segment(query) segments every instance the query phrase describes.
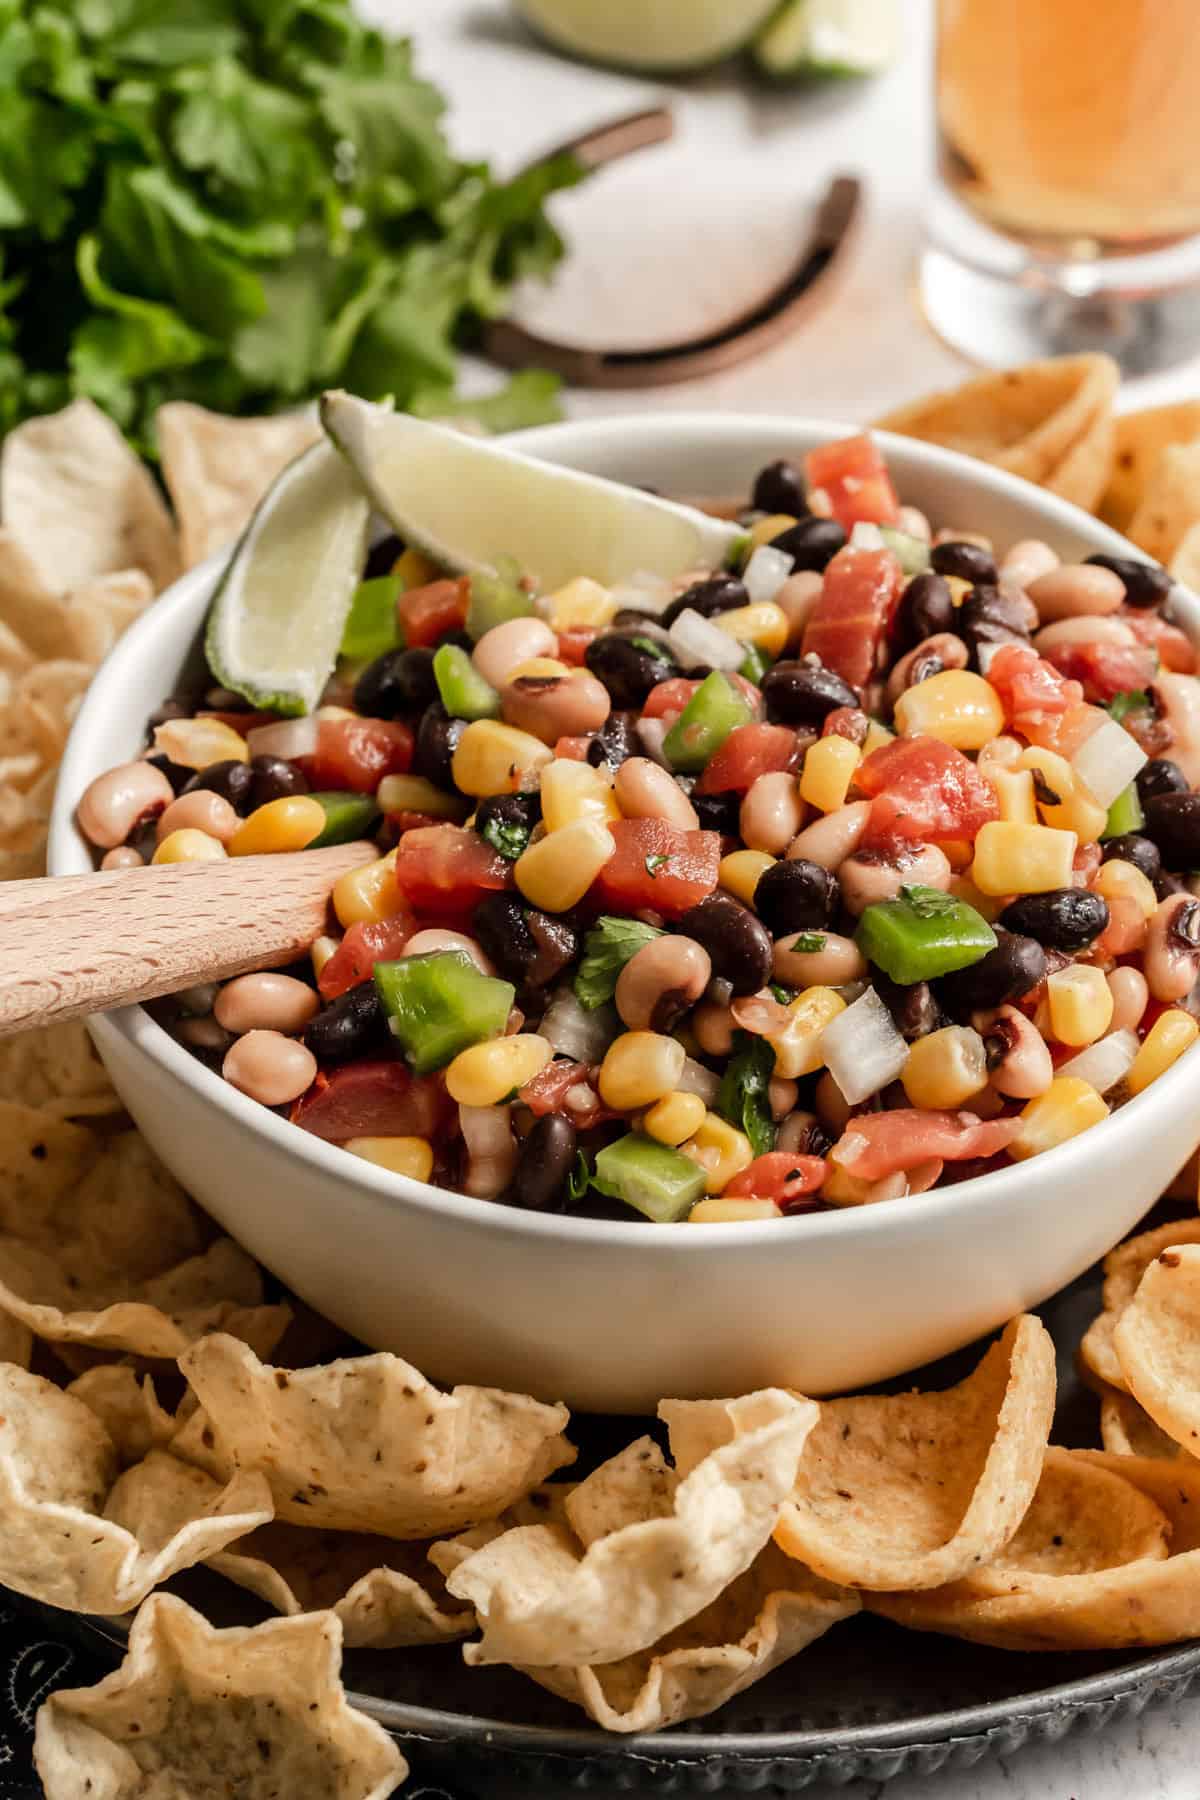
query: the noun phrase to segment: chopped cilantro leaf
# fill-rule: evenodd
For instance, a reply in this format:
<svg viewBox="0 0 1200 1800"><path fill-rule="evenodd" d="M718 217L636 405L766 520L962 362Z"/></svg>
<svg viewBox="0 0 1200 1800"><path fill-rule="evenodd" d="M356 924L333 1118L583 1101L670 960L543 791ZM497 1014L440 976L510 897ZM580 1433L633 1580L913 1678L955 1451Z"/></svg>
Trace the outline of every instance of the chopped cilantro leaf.
<svg viewBox="0 0 1200 1800"><path fill-rule="evenodd" d="M479 828L479 834L499 854L510 861L516 861L528 846L532 829L531 823L521 818L489 815Z"/></svg>
<svg viewBox="0 0 1200 1800"><path fill-rule="evenodd" d="M567 1195L570 1202L578 1202L584 1197L591 1183L591 1170L585 1153L581 1149L577 1154L575 1163L567 1181Z"/></svg>
<svg viewBox="0 0 1200 1800"><path fill-rule="evenodd" d="M657 877L659 871L669 860L669 855L664 853L657 853L646 856L645 861L645 868L648 875L652 878Z"/></svg>
<svg viewBox="0 0 1200 1800"><path fill-rule="evenodd" d="M1111 717L1119 723L1131 712L1148 708L1152 703L1148 692L1144 690L1127 690L1117 694L1109 704L1107 709Z"/></svg>
<svg viewBox="0 0 1200 1800"><path fill-rule="evenodd" d="M955 910L959 903L953 896L939 889L920 884L902 885L900 892L902 898L919 918L934 918Z"/></svg>
<svg viewBox="0 0 1200 1800"><path fill-rule="evenodd" d="M818 953L824 949L826 941L826 934L819 932L800 932L795 937L790 947L793 951L803 954L813 954Z"/></svg>
<svg viewBox="0 0 1200 1800"><path fill-rule="evenodd" d="M735 1036L735 1050L726 1067L717 1098L717 1110L722 1117L746 1134L756 1157L770 1151L774 1146L776 1134L766 1093L775 1068L775 1053L766 1039L739 1031Z"/></svg>
<svg viewBox="0 0 1200 1800"><path fill-rule="evenodd" d="M620 971L637 951L664 933L658 929L634 919L605 915L600 917L585 937L583 954L574 983L574 992L583 1007L591 1011L612 999Z"/></svg>

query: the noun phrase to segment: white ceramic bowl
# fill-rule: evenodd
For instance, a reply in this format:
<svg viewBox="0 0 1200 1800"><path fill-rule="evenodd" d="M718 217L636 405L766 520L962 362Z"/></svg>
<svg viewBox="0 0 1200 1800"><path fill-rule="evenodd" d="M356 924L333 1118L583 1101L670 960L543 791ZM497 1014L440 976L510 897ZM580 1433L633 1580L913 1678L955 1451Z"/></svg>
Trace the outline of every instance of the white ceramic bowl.
<svg viewBox="0 0 1200 1800"><path fill-rule="evenodd" d="M776 1382L818 1395L892 1376L960 1346L1070 1282L1138 1220L1200 1140L1197 1050L1108 1121L1049 1154L980 1179L874 1207L737 1226L659 1226L540 1216L446 1192L381 1170L303 1132L244 1097L185 1051L138 1006L95 1019L94 1040L127 1107L159 1156L222 1225L306 1300L371 1345L400 1352L436 1379L513 1388L592 1410L651 1412L660 1396L725 1395ZM556 462L675 492L746 493L758 467L844 433L844 427L789 419L673 415L554 426L522 435L521 448ZM145 717L175 686L196 645L220 558L186 575L120 642L97 676L73 730L63 763L50 843L50 872L69 875L92 867L72 812L90 778L140 750ZM882 439L902 496L941 521L990 534L1001 544L1041 536L1068 557L1129 546L1084 513L1008 475L915 441ZM1200 638L1200 602L1184 597L1184 622Z"/></svg>

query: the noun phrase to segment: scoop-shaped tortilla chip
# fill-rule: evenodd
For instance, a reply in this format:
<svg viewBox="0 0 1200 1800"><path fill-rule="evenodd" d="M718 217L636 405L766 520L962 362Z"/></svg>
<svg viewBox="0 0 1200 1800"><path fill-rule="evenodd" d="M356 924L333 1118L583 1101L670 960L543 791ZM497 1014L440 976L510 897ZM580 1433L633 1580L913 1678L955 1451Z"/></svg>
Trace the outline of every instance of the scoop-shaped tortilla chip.
<svg viewBox="0 0 1200 1800"><path fill-rule="evenodd" d="M126 627L147 608L156 591L150 577L141 569L123 569L97 577L60 593L47 586L11 531L0 528L0 620L30 652L32 663L63 658L76 659L96 668Z"/></svg>
<svg viewBox="0 0 1200 1800"><path fill-rule="evenodd" d="M1104 1259L1103 1309L1085 1333L1079 1347L1080 1373L1103 1394L1106 1388L1127 1391L1127 1383L1113 1344L1114 1329L1134 1295L1145 1272L1163 1250L1177 1245L1200 1244L1200 1218L1192 1216L1132 1237L1115 1247Z"/></svg>
<svg viewBox="0 0 1200 1800"><path fill-rule="evenodd" d="M1164 1247L1146 1269L1131 1301L1114 1328L1113 1347L1130 1392L1153 1421L1188 1453L1200 1452L1200 1243Z"/></svg>
<svg viewBox="0 0 1200 1800"><path fill-rule="evenodd" d="M158 590L171 583L180 569L174 527L152 476L110 419L89 400L81 398L59 412L30 419L7 434L0 457L0 521L22 547L44 585L56 592L119 571L142 569Z"/></svg>
<svg viewBox="0 0 1200 1800"><path fill-rule="evenodd" d="M122 1468L139 1462L153 1450L164 1448L178 1428L178 1421L159 1405L151 1377L142 1375L129 1363L104 1363L85 1371L67 1387L66 1392L84 1403L101 1422L113 1444Z"/></svg>
<svg viewBox="0 0 1200 1800"><path fill-rule="evenodd" d="M76 1118L120 1112L122 1105L81 1021L74 1020L14 1036L0 1042L0 1093L6 1101L17 1102L55 1118Z"/></svg>
<svg viewBox="0 0 1200 1800"><path fill-rule="evenodd" d="M1028 1314L1012 1321L970 1376L958 1386L942 1392L856 1397L826 1402L800 1468L795 1495L784 1508L775 1539L784 1550L832 1582L869 1589L935 1588L990 1560L1015 1533L1036 1489L1052 1419L1056 1388L1054 1346L1041 1322Z"/></svg>
<svg viewBox="0 0 1200 1800"><path fill-rule="evenodd" d="M1114 1390L1108 1390L1102 1395L1100 1403L1100 1434L1104 1449L1112 1454L1171 1460L1186 1454L1176 1442L1156 1424L1131 1395Z"/></svg>
<svg viewBox="0 0 1200 1800"><path fill-rule="evenodd" d="M1058 1448L1048 1453L1040 1491L1021 1530L994 1565L966 1579L930 1593L872 1595L867 1606L911 1628L937 1631L1004 1648L1027 1650L1110 1649L1170 1643L1200 1635L1200 1465Z"/></svg>
<svg viewBox="0 0 1200 1800"><path fill-rule="evenodd" d="M313 413L298 412L254 418L230 417L187 402L171 402L157 409L156 428L163 472L178 520L183 567L188 568L230 543L241 533L262 495L285 466L322 435Z"/></svg>
<svg viewBox="0 0 1200 1800"><path fill-rule="evenodd" d="M155 1594L135 1618L122 1666L91 1689L58 1690L38 1714L34 1756L48 1800L177 1800L227 1795L249 1800L386 1800L408 1771L398 1748L383 1728L348 1706L341 1680L341 1628L332 1614L317 1613L246 1628L216 1630L181 1600Z"/></svg>
<svg viewBox="0 0 1200 1800"><path fill-rule="evenodd" d="M1192 400L1123 414L1115 420L1114 456L1108 482L1097 509L1101 518L1120 532L1126 533L1165 450L1170 446L1191 443L1200 439L1200 401Z"/></svg>
<svg viewBox="0 0 1200 1800"><path fill-rule="evenodd" d="M483 1629L482 1640L463 1649L469 1664L504 1662L526 1665L609 1663L647 1649L712 1603L751 1564L770 1538L818 1413L814 1404L773 1388L728 1403L734 1438L706 1458L682 1481L666 1469L651 1439L641 1439L576 1487L565 1503L570 1526L534 1525L509 1530L458 1565L447 1579L450 1593L475 1605Z"/></svg>
<svg viewBox="0 0 1200 1800"><path fill-rule="evenodd" d="M226 1546L272 1517L269 1489L261 1477L238 1475L224 1487L212 1481L189 1509L181 1508L169 1480L172 1460L157 1452L116 1480L117 1454L102 1424L83 1402L26 1370L0 1367L0 1582L35 1599L78 1612L117 1614L136 1606L156 1585Z"/></svg>
<svg viewBox="0 0 1200 1800"><path fill-rule="evenodd" d="M1139 503L1126 528L1126 535L1152 558L1164 564L1171 563L1191 527L1200 521L1200 440L1188 444L1172 445L1163 450L1147 482Z"/></svg>
<svg viewBox="0 0 1200 1800"><path fill-rule="evenodd" d="M201 1405L176 1438L175 1452L218 1474L260 1469L270 1482L279 1518L312 1527L371 1532L398 1539L428 1539L493 1517L576 1455L563 1436L568 1410L504 1392L463 1386L445 1395L402 1359L383 1353L290 1371L264 1365L244 1342L217 1333L191 1346L179 1363Z"/></svg>

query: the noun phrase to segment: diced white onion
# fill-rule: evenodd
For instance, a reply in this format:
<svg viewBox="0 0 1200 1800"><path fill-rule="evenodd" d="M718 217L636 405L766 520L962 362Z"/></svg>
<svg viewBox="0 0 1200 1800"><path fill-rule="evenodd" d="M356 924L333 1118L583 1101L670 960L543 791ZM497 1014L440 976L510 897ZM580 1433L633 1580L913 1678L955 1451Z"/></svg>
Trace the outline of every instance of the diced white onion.
<svg viewBox="0 0 1200 1800"><path fill-rule="evenodd" d="M647 756L665 768L671 768L663 750L663 742L671 724L678 713L669 718L659 717L647 719L639 718L636 723L637 732Z"/></svg>
<svg viewBox="0 0 1200 1800"><path fill-rule="evenodd" d="M670 628L669 637L672 646L685 667L701 665L729 672L736 671L747 654L745 646L710 622L693 609L688 608L681 613Z"/></svg>
<svg viewBox="0 0 1200 1800"><path fill-rule="evenodd" d="M780 589L793 572L793 558L785 552L766 544L755 549L742 574L743 584L752 603L774 601Z"/></svg>
<svg viewBox="0 0 1200 1800"><path fill-rule="evenodd" d="M1075 1077L1086 1081L1102 1095L1123 1080L1135 1060L1139 1047L1139 1041L1134 1031L1122 1029L1111 1033L1083 1049L1078 1055L1056 1069L1056 1077Z"/></svg>
<svg viewBox="0 0 1200 1800"><path fill-rule="evenodd" d="M517 1152L510 1119L511 1108L507 1105L480 1107L460 1105L458 1109L460 1130L467 1150L467 1163L463 1178L463 1187L469 1195L486 1199L495 1199L509 1186L515 1172Z"/></svg>
<svg viewBox="0 0 1200 1800"><path fill-rule="evenodd" d="M821 1052L831 1075L848 1104L855 1105L871 1097L898 1077L906 1061L909 1048L898 1031L886 1006L875 990L870 988L826 1026L820 1040Z"/></svg>
<svg viewBox="0 0 1200 1800"><path fill-rule="evenodd" d="M998 642L980 642L975 649L981 674L986 677L992 661L1002 648L1010 647L1005 644Z"/></svg>
<svg viewBox="0 0 1200 1800"><path fill-rule="evenodd" d="M1106 718L1076 751L1071 763L1076 775L1100 805L1108 808L1130 784L1147 761L1147 755L1131 734L1114 720Z"/></svg>
<svg viewBox="0 0 1200 1800"><path fill-rule="evenodd" d="M556 990L540 1024L539 1033L549 1041L558 1053L585 1064L600 1061L617 1033L618 1023L614 1008L608 1004L591 1011L584 1008L570 987L563 986Z"/></svg>
<svg viewBox="0 0 1200 1800"><path fill-rule="evenodd" d="M643 637L650 641L661 644L670 651L671 643L669 631L653 620L648 618L643 622L639 622L636 629L631 625L626 632L622 633L618 627L618 634L623 635Z"/></svg>
<svg viewBox="0 0 1200 1800"><path fill-rule="evenodd" d="M857 521L853 526L849 540L849 547L856 549L864 549L877 550L885 547L885 541L877 524L869 521Z"/></svg>
<svg viewBox="0 0 1200 1800"><path fill-rule="evenodd" d="M660 615L671 602L674 592L672 584L659 575L644 571L637 571L625 581L609 590L619 610L631 610L653 615Z"/></svg>
<svg viewBox="0 0 1200 1800"><path fill-rule="evenodd" d="M716 1102L720 1087L720 1078L705 1066L694 1059L686 1057L681 1074L675 1084L676 1091L698 1095L710 1109Z"/></svg>
<svg viewBox="0 0 1200 1800"><path fill-rule="evenodd" d="M314 714L298 718L285 720L251 730L247 735L247 746L251 756L271 755L288 761L315 753L320 722Z"/></svg>

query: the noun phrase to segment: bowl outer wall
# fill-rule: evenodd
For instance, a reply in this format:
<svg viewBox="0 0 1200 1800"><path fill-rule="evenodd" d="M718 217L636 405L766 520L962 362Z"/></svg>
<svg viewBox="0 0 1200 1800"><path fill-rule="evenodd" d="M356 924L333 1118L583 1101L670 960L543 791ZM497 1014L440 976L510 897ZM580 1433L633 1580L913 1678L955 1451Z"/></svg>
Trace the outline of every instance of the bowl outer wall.
<svg viewBox="0 0 1200 1800"><path fill-rule="evenodd" d="M872 1208L740 1226L672 1227L551 1218L447 1193L376 1168L291 1127L238 1093L176 1043L140 1006L94 1019L92 1034L125 1104L159 1156L218 1221L306 1300L367 1343L405 1355L433 1378L511 1388L595 1411L650 1413L662 1395L722 1395L776 1382L820 1395L890 1377L957 1348L1072 1280L1138 1220L1200 1140L1196 1050L1111 1120L1048 1155L968 1183ZM51 827L49 863L52 874L84 873L92 863L73 821L74 806L93 775L139 751L144 718L173 687L196 641L222 557L187 574L126 635L95 678L67 745ZM845 426L783 419L682 415L561 425L520 434L514 445L569 466L685 492L744 493L757 467L845 432ZM1067 556L1131 548L1086 514L1008 475L922 443L880 435L904 498L936 517L1005 541L1040 535ZM1200 601L1182 596L1183 622L1200 639Z"/></svg>

